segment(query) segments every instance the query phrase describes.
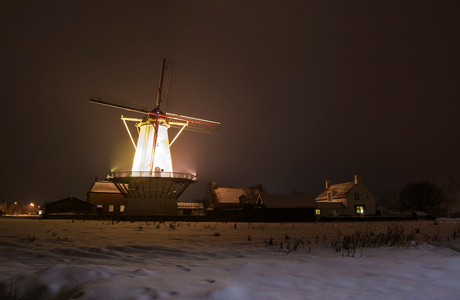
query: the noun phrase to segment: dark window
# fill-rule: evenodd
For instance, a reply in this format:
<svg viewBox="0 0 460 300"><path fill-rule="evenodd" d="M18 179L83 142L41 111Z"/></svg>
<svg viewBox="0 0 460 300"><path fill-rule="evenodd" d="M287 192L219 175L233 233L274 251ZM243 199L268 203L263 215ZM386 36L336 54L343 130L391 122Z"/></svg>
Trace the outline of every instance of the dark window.
<svg viewBox="0 0 460 300"><path fill-rule="evenodd" d="M359 193L354 193L354 200L359 200Z"/></svg>

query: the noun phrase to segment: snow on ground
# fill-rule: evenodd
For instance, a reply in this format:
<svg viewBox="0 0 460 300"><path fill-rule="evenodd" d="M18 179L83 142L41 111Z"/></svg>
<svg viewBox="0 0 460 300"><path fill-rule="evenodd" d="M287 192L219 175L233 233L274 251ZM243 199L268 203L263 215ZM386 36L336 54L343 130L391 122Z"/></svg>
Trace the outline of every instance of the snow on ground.
<svg viewBox="0 0 460 300"><path fill-rule="evenodd" d="M0 299L287 299L460 299L460 289L460 238L453 239L454 232L460 233L460 221L354 222L308 223L175 223L45 220L10 218L0 218ZM396 224L407 235L417 230L411 246L401 242L395 246L358 248L353 252L334 250L333 240L358 231L377 234L386 232Z"/></svg>

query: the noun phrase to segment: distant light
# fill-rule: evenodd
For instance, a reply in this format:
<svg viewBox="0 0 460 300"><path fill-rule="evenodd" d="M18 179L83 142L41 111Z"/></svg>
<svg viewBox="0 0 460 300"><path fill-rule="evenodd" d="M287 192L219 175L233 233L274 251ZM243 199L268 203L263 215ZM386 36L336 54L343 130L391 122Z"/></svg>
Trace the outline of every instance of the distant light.
<svg viewBox="0 0 460 300"><path fill-rule="evenodd" d="M30 207L31 205L33 208L34 204L35 203L30 203Z"/></svg>
<svg viewBox="0 0 460 300"><path fill-rule="evenodd" d="M17 205L17 202L14 202L15 205Z"/></svg>

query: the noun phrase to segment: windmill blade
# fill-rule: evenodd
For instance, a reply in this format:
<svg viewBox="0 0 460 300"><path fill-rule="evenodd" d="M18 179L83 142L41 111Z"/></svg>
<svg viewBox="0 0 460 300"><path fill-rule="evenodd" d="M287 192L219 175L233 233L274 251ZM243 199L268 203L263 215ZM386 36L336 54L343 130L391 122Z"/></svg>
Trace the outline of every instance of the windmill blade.
<svg viewBox="0 0 460 300"><path fill-rule="evenodd" d="M170 113L166 113L165 117L167 123L173 128L177 128L181 129L185 126L184 130L194 131L197 132L219 134L220 123L212 121L191 117L174 114Z"/></svg>
<svg viewBox="0 0 460 300"><path fill-rule="evenodd" d="M165 111L168 99L171 79L173 67L173 62L172 60L168 60L164 57L160 76L160 79L156 104L159 109L164 112Z"/></svg>
<svg viewBox="0 0 460 300"><path fill-rule="evenodd" d="M108 95L105 95L101 93L93 91L91 95L90 102L94 103L108 106L120 109L131 111L138 113L147 114L149 111L149 109L142 105L125 101Z"/></svg>

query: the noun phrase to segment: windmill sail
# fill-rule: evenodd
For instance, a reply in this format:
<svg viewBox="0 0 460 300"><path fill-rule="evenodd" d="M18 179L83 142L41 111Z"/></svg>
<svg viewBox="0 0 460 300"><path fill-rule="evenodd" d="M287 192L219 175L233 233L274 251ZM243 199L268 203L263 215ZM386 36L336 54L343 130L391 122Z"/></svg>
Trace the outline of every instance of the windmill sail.
<svg viewBox="0 0 460 300"><path fill-rule="evenodd" d="M166 108L169 95L169 92L172 74L173 66L173 62L172 60L168 60L164 58L161 72L157 98L157 100L156 104L159 109L164 112Z"/></svg>
<svg viewBox="0 0 460 300"><path fill-rule="evenodd" d="M97 92L93 91L91 95L90 102L91 102L116 108L131 111L138 113L146 114L151 110L146 107L142 105L130 102L125 101L114 97Z"/></svg>
<svg viewBox="0 0 460 300"><path fill-rule="evenodd" d="M121 100L114 97L95 92L91 95L90 102L144 114L147 116L140 121L137 125L139 135L131 173L137 176L158 176L153 173L163 172L168 173L173 171L168 132L169 128L181 129L172 142L176 139L183 130L217 134L221 123L202 119L165 112L168 99L173 66L173 61L165 59L163 59L159 83L156 105L155 109L150 109L142 105Z"/></svg>
<svg viewBox="0 0 460 300"><path fill-rule="evenodd" d="M173 128L177 128L181 129L185 126L184 130L186 130L205 133L209 133L218 134L219 132L220 123L212 121L191 117L174 114L170 113L166 113L165 119L168 124Z"/></svg>

